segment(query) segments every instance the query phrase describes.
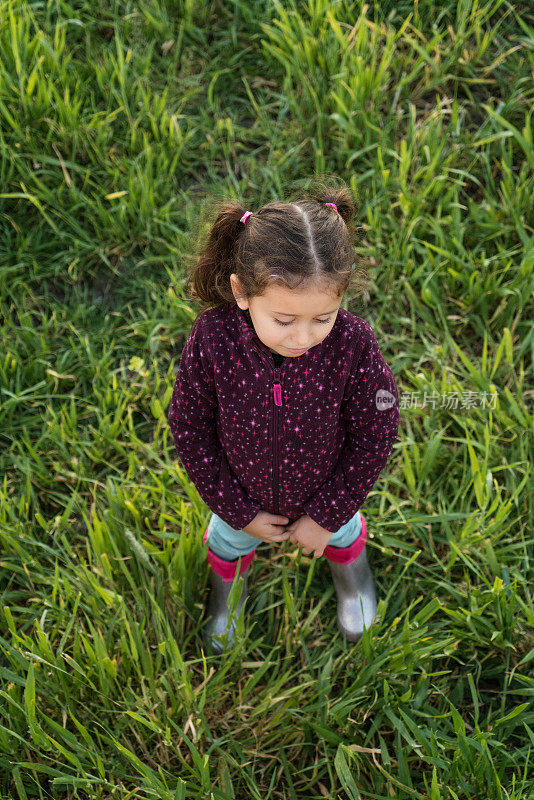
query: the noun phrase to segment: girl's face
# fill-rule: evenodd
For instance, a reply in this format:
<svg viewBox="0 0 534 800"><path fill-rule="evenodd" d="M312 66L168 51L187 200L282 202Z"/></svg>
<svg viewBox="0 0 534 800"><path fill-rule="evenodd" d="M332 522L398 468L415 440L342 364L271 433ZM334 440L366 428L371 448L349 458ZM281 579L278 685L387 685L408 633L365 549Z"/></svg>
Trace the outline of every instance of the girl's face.
<svg viewBox="0 0 534 800"><path fill-rule="evenodd" d="M240 286L238 276L234 272L230 277L232 289L238 305L242 310L248 309L257 335L261 341L273 351L287 357L297 357L318 344L328 335L335 322L342 298L320 289L292 290L276 285L268 288L262 296L257 296L248 301L240 296Z"/></svg>

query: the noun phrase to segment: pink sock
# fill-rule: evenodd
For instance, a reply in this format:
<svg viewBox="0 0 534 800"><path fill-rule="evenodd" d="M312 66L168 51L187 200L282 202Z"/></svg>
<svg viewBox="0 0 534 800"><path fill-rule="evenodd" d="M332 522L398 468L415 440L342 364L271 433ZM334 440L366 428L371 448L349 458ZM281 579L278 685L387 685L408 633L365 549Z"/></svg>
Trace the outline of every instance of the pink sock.
<svg viewBox="0 0 534 800"><path fill-rule="evenodd" d="M362 513L359 512L361 519L361 531L359 537L350 545L344 548L340 548L328 545L322 554L329 560L338 563L348 564L355 560L361 553L365 547L367 539L366 523Z"/></svg>
<svg viewBox="0 0 534 800"><path fill-rule="evenodd" d="M239 559L228 561L221 558L212 551L208 543L207 563L211 566L215 573L222 577L224 582L229 582L233 581ZM241 565L239 570L239 574L243 573L252 562L254 558L256 548L241 558ZM206 543L208 534L208 527L203 535L203 543Z"/></svg>

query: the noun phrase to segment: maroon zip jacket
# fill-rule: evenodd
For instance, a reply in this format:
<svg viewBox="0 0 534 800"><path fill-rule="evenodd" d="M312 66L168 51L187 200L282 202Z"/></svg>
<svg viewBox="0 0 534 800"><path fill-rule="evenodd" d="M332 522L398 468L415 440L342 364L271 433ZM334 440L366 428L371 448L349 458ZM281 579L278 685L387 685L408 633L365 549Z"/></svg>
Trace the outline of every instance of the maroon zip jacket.
<svg viewBox="0 0 534 800"><path fill-rule="evenodd" d="M397 437L399 422L398 389L390 366L384 361L371 324L340 307L333 327L323 341L298 357L287 357L280 367L275 367L272 351L257 337L249 311L230 304L201 312L182 351L168 412L168 420L179 458L206 505L234 529L246 528L260 510L289 517L290 523L306 514L326 530L335 532L355 515L386 464Z"/></svg>

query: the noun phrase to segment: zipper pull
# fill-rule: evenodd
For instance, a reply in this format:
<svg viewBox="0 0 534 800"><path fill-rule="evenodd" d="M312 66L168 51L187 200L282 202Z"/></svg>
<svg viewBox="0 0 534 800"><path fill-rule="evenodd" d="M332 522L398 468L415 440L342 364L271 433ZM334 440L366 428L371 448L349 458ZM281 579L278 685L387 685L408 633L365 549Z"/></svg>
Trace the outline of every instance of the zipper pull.
<svg viewBox="0 0 534 800"><path fill-rule="evenodd" d="M279 366L275 370L274 398L275 405L282 406L281 388L281 384L279 382Z"/></svg>

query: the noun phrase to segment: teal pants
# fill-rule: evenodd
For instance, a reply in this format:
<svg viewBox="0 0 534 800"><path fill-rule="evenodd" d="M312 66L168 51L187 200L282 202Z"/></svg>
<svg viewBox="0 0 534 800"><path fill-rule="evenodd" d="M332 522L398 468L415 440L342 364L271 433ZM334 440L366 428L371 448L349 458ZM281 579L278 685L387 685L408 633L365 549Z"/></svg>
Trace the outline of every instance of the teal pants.
<svg viewBox="0 0 534 800"><path fill-rule="evenodd" d="M211 550L219 557L228 561L232 561L251 552L259 545L264 543L260 540L241 530L234 529L213 512L208 527L207 542ZM358 511L357 513L330 538L328 545L339 548L350 546L361 534L361 518Z"/></svg>

